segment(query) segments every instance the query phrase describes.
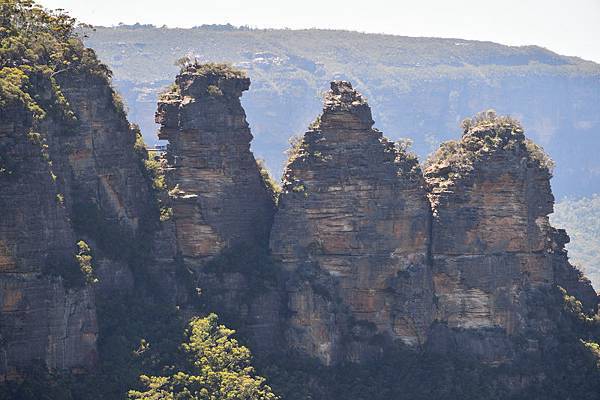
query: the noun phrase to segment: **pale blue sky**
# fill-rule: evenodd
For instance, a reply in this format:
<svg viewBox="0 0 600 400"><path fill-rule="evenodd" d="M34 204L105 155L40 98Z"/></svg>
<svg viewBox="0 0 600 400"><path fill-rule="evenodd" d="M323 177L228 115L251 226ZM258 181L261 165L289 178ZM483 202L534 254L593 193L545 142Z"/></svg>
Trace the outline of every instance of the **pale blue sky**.
<svg viewBox="0 0 600 400"><path fill-rule="evenodd" d="M297 0L293 1L277 0L182 0L40 0L41 4L50 8L63 8L84 22L100 25L115 25L121 22L129 24L137 22L174 27L189 27L197 25L230 23L234 25L247 25L263 28L320 28L343 29L413 36L449 37L480 40L488 40L510 45L536 44L565 55L572 55L600 62L600 0L396 0Z"/></svg>

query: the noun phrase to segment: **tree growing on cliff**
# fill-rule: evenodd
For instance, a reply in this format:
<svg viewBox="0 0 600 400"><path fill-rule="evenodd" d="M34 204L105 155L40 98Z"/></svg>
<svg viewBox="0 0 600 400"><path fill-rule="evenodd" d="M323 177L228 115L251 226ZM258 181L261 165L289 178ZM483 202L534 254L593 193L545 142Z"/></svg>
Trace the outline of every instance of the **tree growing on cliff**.
<svg viewBox="0 0 600 400"><path fill-rule="evenodd" d="M188 363L184 368L168 376L150 376L142 375L140 379L145 387L144 391L130 390L129 395L129 400L173 400L194 399L219 400L223 399L250 400L279 400L265 382L265 378L256 375L251 363L251 355L249 349L238 344L237 340L232 338L234 331L222 325L217 325L218 317L213 313L204 318L194 318L190 323L186 333L187 341L182 344L181 349L188 355Z"/></svg>

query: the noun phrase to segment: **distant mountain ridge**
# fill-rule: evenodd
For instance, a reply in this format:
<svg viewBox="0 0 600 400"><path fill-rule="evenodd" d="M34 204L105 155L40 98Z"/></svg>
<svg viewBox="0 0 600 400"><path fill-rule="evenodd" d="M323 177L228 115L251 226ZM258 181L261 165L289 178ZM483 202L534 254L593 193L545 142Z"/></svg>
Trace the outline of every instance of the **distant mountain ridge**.
<svg viewBox="0 0 600 400"><path fill-rule="evenodd" d="M454 138L460 121L483 109L492 108L521 119L529 135L544 147L557 162L553 186L556 197L589 195L600 190L600 163L594 150L600 147L600 65L574 57L562 56L537 46L511 47L494 43L456 39L420 38L330 30L262 30L226 25L179 29L160 28L146 25L123 25L115 27L98 27L88 34L87 42L114 71L114 83L126 100L130 119L140 124L148 144L156 141L156 126L152 118L158 92L170 83L177 70L174 61L187 53L202 60L231 62L248 72L253 84L243 101L254 136L253 151L264 160L277 177L282 172L289 137L303 131L319 109L320 92L332 78L352 80L373 106L378 127L392 138L410 137L422 161L442 141Z"/></svg>

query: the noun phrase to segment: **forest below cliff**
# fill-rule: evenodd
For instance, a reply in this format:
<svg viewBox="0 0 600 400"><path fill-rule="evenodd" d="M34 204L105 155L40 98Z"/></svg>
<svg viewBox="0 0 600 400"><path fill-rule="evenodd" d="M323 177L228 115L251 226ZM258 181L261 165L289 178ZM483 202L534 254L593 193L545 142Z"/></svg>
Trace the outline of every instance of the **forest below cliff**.
<svg viewBox="0 0 600 400"><path fill-rule="evenodd" d="M587 273L596 287L600 286L600 272L598 230L598 202L585 197L600 192L600 159L596 156L600 145L600 66L592 62L559 55L537 46L511 47L493 43L456 39L416 38L342 31L308 30L264 30L234 27L230 25L201 26L193 29L172 29L143 25L123 25L115 27L99 27L89 32L86 41L114 71L113 82L126 103L130 120L140 124L146 143L157 143L154 113L157 95L169 85L177 71L174 61L187 54L200 60L231 62L247 72L252 81L252 88L242 99L254 137L252 147L257 157L265 159L271 173L278 178L283 170L289 138L304 131L320 108L321 92L331 79L348 79L364 93L373 107L376 125L392 139L410 137L414 149L423 161L443 140L454 139L461 120L490 107L501 113L513 115L522 121L530 137L543 146L556 163L552 187L557 201L555 223L573 233L568 249L575 263Z"/></svg>

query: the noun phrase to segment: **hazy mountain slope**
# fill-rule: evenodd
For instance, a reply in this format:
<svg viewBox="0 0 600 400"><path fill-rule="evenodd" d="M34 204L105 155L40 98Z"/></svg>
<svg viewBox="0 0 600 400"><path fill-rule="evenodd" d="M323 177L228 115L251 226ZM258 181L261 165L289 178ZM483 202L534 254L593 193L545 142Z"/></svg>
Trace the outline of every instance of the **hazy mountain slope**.
<svg viewBox="0 0 600 400"><path fill-rule="evenodd" d="M176 71L173 61L188 53L213 61L230 61L247 70L253 85L243 100L255 138L253 147L258 157L264 157L275 174L281 173L288 136L303 131L319 108L319 96L332 78L348 79L369 98L379 127L392 138L409 137L414 138L415 148L422 158L441 141L454 137L459 121L483 109L494 108L501 113L514 115L522 120L529 136L543 145L557 162L553 186L558 198L568 195L586 195L600 191L600 162L596 156L600 140L600 65L576 58L564 57L535 46L509 47L493 43L452 39L418 38L339 31L313 30L259 30L237 29L225 26L208 26L191 29L169 29L138 25L96 29L86 41L114 71L115 84L128 102L130 119L140 123L148 142L153 143L155 126L153 122L157 91L171 81Z"/></svg>
<svg viewBox="0 0 600 400"><path fill-rule="evenodd" d="M578 266L583 270L593 283L595 288L600 287L600 195L595 195L588 198L575 199L565 199L555 205L555 212L552 216L552 222L555 226L566 229L571 238L571 243L567 244L567 248L573 264Z"/></svg>

